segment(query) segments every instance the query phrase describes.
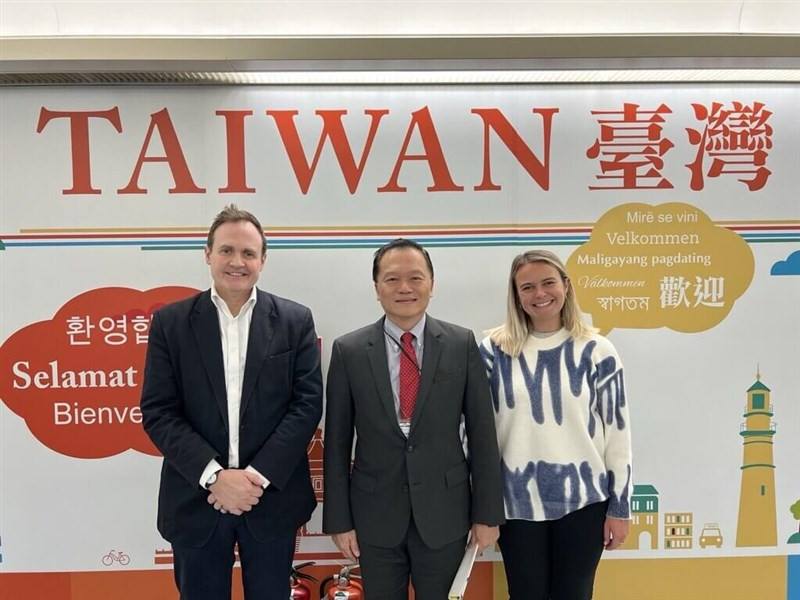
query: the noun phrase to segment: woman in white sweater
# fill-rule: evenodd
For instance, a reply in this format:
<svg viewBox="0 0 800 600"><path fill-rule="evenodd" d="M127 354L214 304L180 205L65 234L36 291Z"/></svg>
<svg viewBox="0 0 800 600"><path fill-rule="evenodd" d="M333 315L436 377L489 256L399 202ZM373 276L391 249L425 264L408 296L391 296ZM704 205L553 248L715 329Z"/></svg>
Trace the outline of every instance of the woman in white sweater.
<svg viewBox="0 0 800 600"><path fill-rule="evenodd" d="M595 572L603 549L612 550L624 541L630 525L631 455L629 416L621 361L612 343L582 321L572 285L558 256L545 250L531 250L515 257L510 270L506 322L491 331L480 347L490 377L504 481L506 525L501 526L499 544L502 551L511 600L589 600L592 596Z"/></svg>

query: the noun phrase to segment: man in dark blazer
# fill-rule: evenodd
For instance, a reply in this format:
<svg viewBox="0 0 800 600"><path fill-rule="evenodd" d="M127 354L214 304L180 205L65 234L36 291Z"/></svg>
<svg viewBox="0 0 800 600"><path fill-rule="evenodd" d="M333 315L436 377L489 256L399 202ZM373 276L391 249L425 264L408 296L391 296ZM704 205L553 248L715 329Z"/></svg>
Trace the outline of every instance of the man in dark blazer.
<svg viewBox="0 0 800 600"><path fill-rule="evenodd" d="M500 464L487 378L472 331L432 318L425 313L433 289L433 266L426 250L411 240L398 239L377 250L373 264L373 284L386 315L375 323L335 340L328 376L325 430L323 527L346 557L360 561L368 600L406 600L410 577L418 600L445 600L466 546L468 533L482 550L496 541L504 516ZM463 422L469 451L466 457L460 430ZM354 432L356 437L355 458L350 470ZM416 398L408 405L409 388Z"/></svg>
<svg viewBox="0 0 800 600"><path fill-rule="evenodd" d="M205 253L213 281L212 289L159 310L154 315L150 330L141 403L144 429L164 456L158 504L158 530L173 545L176 583L183 600L230 598L235 543L241 560L245 599L288 598L290 570L297 528L308 520L316 504L310 480L307 447L321 416L321 379L319 354L311 312L305 307L254 288L266 259L266 243L261 225L254 216L231 205L218 214L210 229Z"/></svg>

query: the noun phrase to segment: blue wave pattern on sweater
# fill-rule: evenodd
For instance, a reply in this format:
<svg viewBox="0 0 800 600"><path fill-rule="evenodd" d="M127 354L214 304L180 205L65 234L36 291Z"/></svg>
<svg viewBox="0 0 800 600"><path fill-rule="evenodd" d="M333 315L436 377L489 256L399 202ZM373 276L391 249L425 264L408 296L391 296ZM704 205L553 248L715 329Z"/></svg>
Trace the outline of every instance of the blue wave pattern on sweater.
<svg viewBox="0 0 800 600"><path fill-rule="evenodd" d="M609 491L609 504L608 515L619 518L629 518L629 490L631 478L631 466L627 464L627 475L626 482L621 492L618 496L615 492L616 477L613 470L608 470L608 477L607 488ZM601 478L601 486L604 483L603 478Z"/></svg>
<svg viewBox="0 0 800 600"><path fill-rule="evenodd" d="M584 380L590 395L590 403L595 402L595 380L599 377L607 376L605 369L610 368L612 373L616 365L612 356L602 362L612 361L610 365L601 363L596 372L593 371L591 358L596 342L592 341L585 346L577 363L575 361L574 341L569 339L563 344L550 350L539 351L535 371L531 373L524 355L517 357L530 398L532 417L539 424L544 423L543 392L544 373L546 373L553 411L557 423L561 424L563 417L561 391L561 375L560 366L562 353L569 378L570 390L575 397L580 395ZM512 382L512 358L492 342L492 353L481 345L480 350L484 361L497 363L497 368L491 368L490 381L495 411L499 411L500 383L502 379L505 403L508 408L514 408L515 404ZM594 417L590 423L590 433L594 432Z"/></svg>
<svg viewBox="0 0 800 600"><path fill-rule="evenodd" d="M544 520L551 520L560 518L583 506L599 502L605 499L595 486L592 469L588 462L561 464L542 461L529 461L524 469L510 469L502 459L501 464L504 486L504 498L510 518L530 520L539 520L534 512L531 496L528 488L530 481L534 480L544 506ZM609 516L620 518L629 518L629 490L631 475L631 468L628 464L626 483L621 494L617 495L614 490L616 477L613 470L599 474L599 484L601 489L609 491ZM585 498L581 499L580 482L584 484Z"/></svg>
<svg viewBox="0 0 800 600"><path fill-rule="evenodd" d="M514 518L532 520L536 518L528 488L530 481L534 480L542 501L545 520L558 519L573 511L580 505L586 505L604 500L594 484L593 472L588 462L561 464L544 461L529 461L524 469L509 469L505 462L501 461L504 486L504 497L508 512ZM582 503L580 486L582 482L587 495ZM604 484L606 480L604 474L600 474L600 485Z"/></svg>
<svg viewBox="0 0 800 600"><path fill-rule="evenodd" d="M581 394L584 379L590 395L590 402L594 401L595 391L594 380L597 374L593 372L591 354L596 344L593 340L585 346L576 365L575 360L574 341L571 339L551 350L540 350L537 354L537 363L532 376L524 355L520 353L519 360L520 367L530 399L531 411L534 421L540 424L544 423L543 394L544 375L546 372L554 419L561 426L563 419L561 372L562 354L567 370L571 392L575 398ZM509 387L504 385L508 397ZM508 379L510 382L510 367ZM594 429L591 423L589 429ZM510 391L513 399L513 390Z"/></svg>
<svg viewBox="0 0 800 600"><path fill-rule="evenodd" d="M497 357L497 368L492 368L490 376L490 385L492 392L492 399L495 411L499 411L499 389L500 381L502 378L505 402L508 408L513 408L515 405L512 386L512 358L500 350L498 346L492 343L492 350L491 354L482 344L479 348L483 359L488 364L492 364Z"/></svg>
<svg viewBox="0 0 800 600"><path fill-rule="evenodd" d="M530 406L531 435L538 438L537 427L564 429L564 441L581 436L574 428L575 419L567 417L577 409L586 421L583 435L597 443L611 435L618 445L619 434L627 429L627 403L622 365L614 355L609 353L607 340L599 348L595 339L577 343L569 337L553 348L542 342L534 352L527 350L514 359L488 339L481 346L481 352L488 369L494 407L499 420L508 424L525 417L528 411L522 394L527 394ZM603 450L599 446L597 458L576 456L574 462L550 462L538 459L539 451L527 456L517 456L511 468L507 461L512 455L501 457L507 518L533 520L556 520L589 504L609 500L608 516L630 518L629 498L631 470L629 449L627 460L615 450L615 459L603 467ZM511 440L522 440L517 422L514 437L507 438L511 453L516 445ZM497 429L502 442L505 438L509 429Z"/></svg>
<svg viewBox="0 0 800 600"><path fill-rule="evenodd" d="M626 425L624 417L621 410L626 404L623 369L614 373L612 368L612 375L606 381L599 383L597 387L598 400L598 408L607 425L611 425L615 422L618 429L620 430L624 429ZM608 362L615 363L614 357L609 357L602 362ZM598 374L600 370L598 367Z"/></svg>

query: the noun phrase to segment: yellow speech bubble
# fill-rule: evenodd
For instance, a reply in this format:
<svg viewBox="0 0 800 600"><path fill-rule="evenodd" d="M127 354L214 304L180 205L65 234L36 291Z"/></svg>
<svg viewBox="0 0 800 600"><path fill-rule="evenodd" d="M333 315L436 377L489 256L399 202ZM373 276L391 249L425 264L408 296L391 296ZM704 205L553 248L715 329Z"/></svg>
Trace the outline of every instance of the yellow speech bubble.
<svg viewBox="0 0 800 600"><path fill-rule="evenodd" d="M748 287L754 274L754 259L750 247L738 234L714 224L704 212L690 204L674 202L657 205L630 203L618 206L605 213L595 225L590 240L571 255L567 262L567 268L582 310L592 315L593 324L605 333L614 328L652 328L665 327L682 332L698 332L714 327L726 317L736 301Z"/></svg>

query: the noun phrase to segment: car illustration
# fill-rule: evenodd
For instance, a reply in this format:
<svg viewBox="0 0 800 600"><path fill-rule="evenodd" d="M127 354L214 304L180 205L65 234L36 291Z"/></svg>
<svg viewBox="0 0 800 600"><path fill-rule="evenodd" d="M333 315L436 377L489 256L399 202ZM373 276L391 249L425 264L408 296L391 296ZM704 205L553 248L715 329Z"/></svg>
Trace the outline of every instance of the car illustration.
<svg viewBox="0 0 800 600"><path fill-rule="evenodd" d="M722 547L723 539L718 523L705 523L702 529L699 540L699 544L701 548L705 548L711 546L718 548Z"/></svg>

